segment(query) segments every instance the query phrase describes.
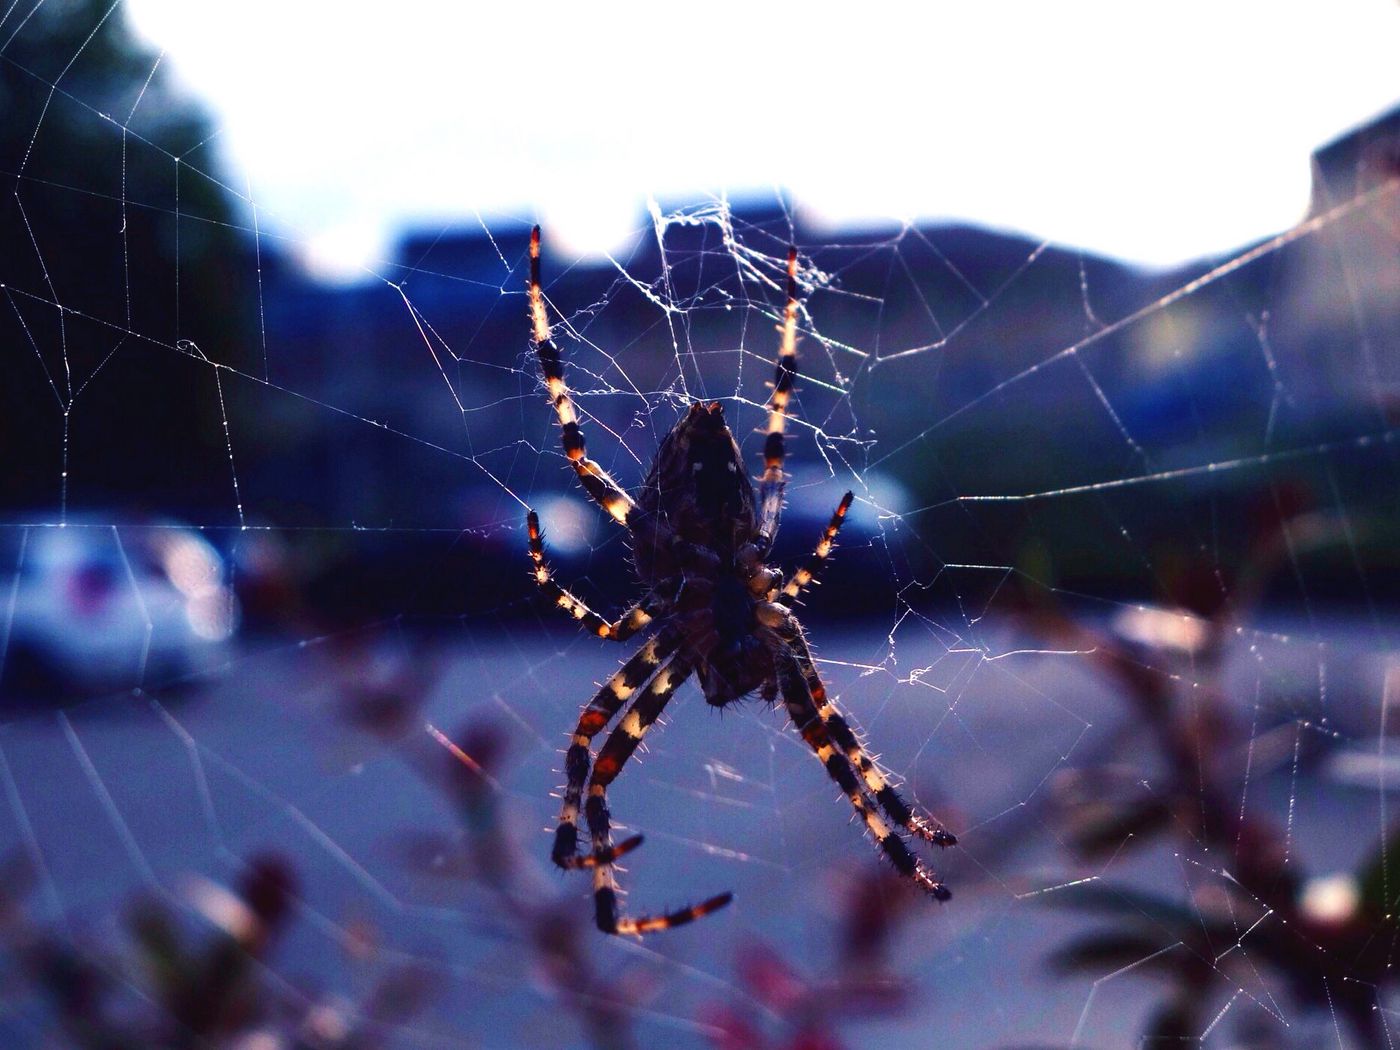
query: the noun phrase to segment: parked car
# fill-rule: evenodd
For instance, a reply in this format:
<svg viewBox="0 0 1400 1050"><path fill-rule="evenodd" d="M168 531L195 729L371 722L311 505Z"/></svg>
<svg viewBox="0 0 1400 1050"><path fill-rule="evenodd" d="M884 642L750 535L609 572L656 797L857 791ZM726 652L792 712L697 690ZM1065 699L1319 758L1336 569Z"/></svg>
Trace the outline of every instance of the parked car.
<svg viewBox="0 0 1400 1050"><path fill-rule="evenodd" d="M238 627L239 603L228 582L224 558L200 532L171 522L106 522L81 520L62 526L34 527L7 533L5 546L11 574L0 578L0 695L7 704L55 702L122 689L163 685L213 663Z"/></svg>

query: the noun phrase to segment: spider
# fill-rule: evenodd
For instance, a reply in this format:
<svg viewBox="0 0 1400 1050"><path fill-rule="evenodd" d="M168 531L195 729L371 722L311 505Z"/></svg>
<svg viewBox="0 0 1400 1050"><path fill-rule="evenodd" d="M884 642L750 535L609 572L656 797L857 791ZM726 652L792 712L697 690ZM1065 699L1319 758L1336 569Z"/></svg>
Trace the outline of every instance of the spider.
<svg viewBox="0 0 1400 1050"><path fill-rule="evenodd" d="M622 642L643 630L654 630L649 639L602 687L582 711L565 756L566 783L552 850L552 861L563 869L592 869L596 924L606 934L639 935L687 924L729 904L729 892L679 910L641 918L621 914L616 862L642 843L640 834L614 845L606 792L680 686L694 674L708 703L720 708L757 690L769 703L781 699L792 722L896 870L941 902L952 894L913 854L895 826L938 846L955 845L955 836L914 810L885 779L825 690L792 607L826 562L854 497L848 491L833 514L808 562L785 584L780 572L764 564L777 533L784 494L785 423L797 373L798 253L790 248L787 265L787 294L757 495L743 468L740 452L718 402L694 403L661 442L653 467L634 499L589 456L576 408L564 379L560 349L553 340L540 278L540 230L531 234L528 294L533 340L548 394L562 429L562 448L587 494L632 535L635 568L646 589L641 599L614 622L604 619L552 579L536 512L527 513L529 552L536 582L553 603L601 638ZM590 744L630 699L631 707L593 760ZM580 811L590 831L591 851L578 853Z"/></svg>

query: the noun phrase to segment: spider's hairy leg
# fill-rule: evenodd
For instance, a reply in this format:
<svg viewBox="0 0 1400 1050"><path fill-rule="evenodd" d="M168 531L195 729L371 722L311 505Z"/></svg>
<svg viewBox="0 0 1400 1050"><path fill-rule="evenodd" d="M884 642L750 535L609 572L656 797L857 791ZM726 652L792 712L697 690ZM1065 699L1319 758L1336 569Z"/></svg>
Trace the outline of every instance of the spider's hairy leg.
<svg viewBox="0 0 1400 1050"><path fill-rule="evenodd" d="M931 843L945 848L957 844L957 837L941 825L915 812L913 808L886 779L883 773L868 755L846 719L829 700L819 701L819 713L827 723L834 742L845 751L849 759L858 769L867 788L890 818L907 831Z"/></svg>
<svg viewBox="0 0 1400 1050"><path fill-rule="evenodd" d="M854 766L848 757L838 749L826 721L822 718L803 669L796 655L785 648L775 659L780 691L790 718L804 740L818 756L831 779L837 783L878 845L900 874L910 878L938 901L951 900L951 891L919 862L899 835L875 810L864 794Z"/></svg>
<svg viewBox="0 0 1400 1050"><path fill-rule="evenodd" d="M532 510L527 513L527 529L529 540L529 554L533 564L532 575L536 582L553 604L580 622L589 633L619 642L624 641L651 622L652 616L646 607L646 599L635 604L617 620L610 623L554 580L546 559L543 544L543 535L536 512Z"/></svg>
<svg viewBox="0 0 1400 1050"><path fill-rule="evenodd" d="M608 863L641 844L641 836L635 836L614 849L610 855L592 854L580 857L577 853L578 823L583 791L591 766L590 742L604 729L625 703L675 650L679 643L679 634L663 629L639 650L604 684L581 712L566 754L565 765L567 779L552 851L553 863L563 868L593 867L601 863Z"/></svg>
<svg viewBox="0 0 1400 1050"><path fill-rule="evenodd" d="M599 464L589 458L577 410L564 379L561 351L553 340L540 279L540 228L536 225L531 233L528 293L532 328L532 337L548 394L562 429L561 439L564 451L588 495L621 524L627 525L629 517L636 509L631 497Z"/></svg>
<svg viewBox="0 0 1400 1050"><path fill-rule="evenodd" d="M812 583L829 558L835 545L834 541L843 523L853 501L853 492L847 491L831 518L811 557L784 586L781 593L774 599L777 603L789 607L800 597L802 591Z"/></svg>
<svg viewBox="0 0 1400 1050"><path fill-rule="evenodd" d="M772 628L786 643L798 661L819 716L825 724L834 745L844 753L850 763L859 773L866 789L894 822L912 834L941 847L956 845L958 839L936 822L917 813L887 780L883 773L867 753L850 725L829 696L817 671L804 635L795 619L790 614Z"/></svg>
<svg viewBox="0 0 1400 1050"><path fill-rule="evenodd" d="M765 557L775 539L780 521L786 478L783 469L785 458L785 427L791 395L797 376L796 334L798 306L797 267L797 249L790 246L787 264L787 297L781 329L781 337L772 392L768 405L769 415L763 452L764 471L761 477L758 495L760 545Z"/></svg>
<svg viewBox="0 0 1400 1050"><path fill-rule="evenodd" d="M639 935L667 929L691 922L723 907L732 900L732 894L724 893L686 908L656 916L630 917L621 915L613 860L616 852L611 842L611 827L606 795L607 788L639 745L649 728L654 725L676 690L692 672L692 665L683 657L676 657L663 665L630 707L622 722L612 731L599 753L589 782L586 813L592 839L594 856L607 858L594 866L594 891L596 922L602 932L623 935Z"/></svg>

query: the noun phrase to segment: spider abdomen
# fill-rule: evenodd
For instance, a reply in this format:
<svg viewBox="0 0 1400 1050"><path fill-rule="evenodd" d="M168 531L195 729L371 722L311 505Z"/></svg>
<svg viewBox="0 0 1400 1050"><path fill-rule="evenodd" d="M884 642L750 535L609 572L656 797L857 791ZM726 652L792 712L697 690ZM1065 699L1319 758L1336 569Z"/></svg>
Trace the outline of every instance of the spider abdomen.
<svg viewBox="0 0 1400 1050"><path fill-rule="evenodd" d="M756 531L753 487L743 467L740 451L724 419L722 405L716 402L694 404L662 440L653 466L636 500L643 514L664 525L669 534L690 545L712 552L721 564L731 563L736 552L753 541ZM633 552L642 579L651 583L691 566L680 564L675 550L662 550L642 537Z"/></svg>

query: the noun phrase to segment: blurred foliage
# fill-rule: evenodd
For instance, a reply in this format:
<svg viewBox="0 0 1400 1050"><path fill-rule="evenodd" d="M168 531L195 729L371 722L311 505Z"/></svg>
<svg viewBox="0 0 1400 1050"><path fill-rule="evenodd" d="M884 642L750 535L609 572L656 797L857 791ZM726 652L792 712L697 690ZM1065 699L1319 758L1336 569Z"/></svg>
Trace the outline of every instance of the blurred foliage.
<svg viewBox="0 0 1400 1050"><path fill-rule="evenodd" d="M1347 523L1306 512L1276 516L1256 537L1230 589L1204 585L1210 566L1184 567L1180 577L1201 585L1181 592L1190 605L1140 609L1133 639L1074 615L1048 590L1021 576L1021 586L1009 588L1010 606L1034 635L1085 654L1127 708L1127 722L1112 751L1085 767L1063 771L1054 788L1059 821L1069 847L1084 861L1104 866L1163 841L1192 861L1200 880L1187 879L1185 900L1156 889L1092 878L1056 891L1047 901L1097 916L1107 924L1062 946L1047 959L1050 969L1098 978L1128 971L1162 985L1161 997L1142 1037L1144 1047L1198 1043L1214 1028L1231 996L1248 994L1262 1003L1273 1002L1276 981L1299 1009L1328 1012L1347 1023L1359 1045L1378 1049L1391 1045L1383 1014L1385 997L1398 990L1393 950L1400 932L1400 829L1393 829L1354 871L1310 881L1299 856L1307 843L1295 843L1253 802L1248 778L1263 775L1271 761L1302 758L1302 726L1296 726L1286 747L1271 747L1258 731L1240 726L1235 713L1248 707L1226 693L1225 662L1236 627L1252 614L1297 545L1333 543ZM1238 1021L1238 1045L1293 1046L1279 1030L1263 1031L1254 1017Z"/></svg>
<svg viewBox="0 0 1400 1050"><path fill-rule="evenodd" d="M712 1040L715 1050L842 1050L850 1044L841 1035L843 1029L896 1018L915 1008L919 1001L914 983L899 973L895 964L899 936L906 922L915 918L924 902L911 892L905 880L884 866L853 876L842 895L839 924L830 931L830 952L819 961L787 959L766 943L741 944L735 954L736 983L746 997L712 1004L704 1018L713 1030Z"/></svg>
<svg viewBox="0 0 1400 1050"><path fill-rule="evenodd" d="M267 966L297 909L295 877L280 857L254 857L235 890L193 880L181 906L164 897L139 900L124 919L125 936L115 943L65 936L60 929L31 919L26 900L32 879L26 865L11 861L0 880L0 972L15 975L48 1005L40 1045L59 1045L90 1050L178 1050L261 1047L271 1050L370 1050L387 1045L381 1035L419 1009L433 986L427 975L411 967L392 967L357 1005L321 1000L302 994L282 980L269 980Z"/></svg>
<svg viewBox="0 0 1400 1050"><path fill-rule="evenodd" d="M506 759L507 735L491 723L478 723L450 736L433 727L406 751L413 768L448 798L460 821L460 834L445 836L411 830L405 833L405 860L424 877L470 885L485 895L478 913L492 937L519 950L511 965L524 961L537 984L572 1018L590 1045L600 1050L627 1050L638 1045L630 1023L635 1010L653 994L657 976L644 960L622 971L603 971L594 958L595 937L585 915L542 885L536 867L513 840L499 779ZM361 728L381 735L416 711L422 693L388 690L382 696L396 692L407 713L400 719L377 719L373 726L361 723ZM553 1016L548 1023L554 1039L560 1041Z"/></svg>
<svg viewBox="0 0 1400 1050"><path fill-rule="evenodd" d="M577 896L540 877L541 864L517 842L511 830L523 824L500 785L507 772L509 733L491 721L477 721L450 735L430 725L421 731L421 707L442 668L422 646L412 646L400 661L376 661L371 652L348 649L339 657L338 718L395 749L411 769L450 801L459 823L456 835L409 829L401 837L406 863L425 878L450 884L449 898L458 902L480 892L481 904L472 909L490 938L521 950L506 954L514 968L523 962L536 985L566 1012L589 1045L599 1050L625 1050L645 1044L634 1028L634 1017L654 1003L664 1002L666 956L640 952L620 969L604 969L597 955L606 940L594 930L591 911L580 907ZM704 1006L696 1020L719 1050L843 1050L842 1028L901 1016L916 1005L913 983L897 971L898 943L908 920L923 912L927 900L909 891L906 881L882 864L849 879L840 895L839 919L830 932L831 950L820 967L786 957L765 943L739 943L734 952L734 987L742 993ZM551 1045L567 1044L551 1017ZM532 1023L522 1018L520 1032Z"/></svg>

